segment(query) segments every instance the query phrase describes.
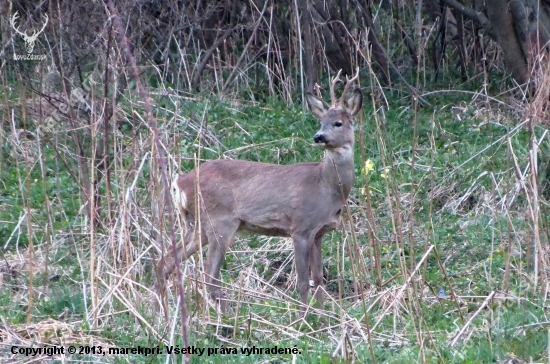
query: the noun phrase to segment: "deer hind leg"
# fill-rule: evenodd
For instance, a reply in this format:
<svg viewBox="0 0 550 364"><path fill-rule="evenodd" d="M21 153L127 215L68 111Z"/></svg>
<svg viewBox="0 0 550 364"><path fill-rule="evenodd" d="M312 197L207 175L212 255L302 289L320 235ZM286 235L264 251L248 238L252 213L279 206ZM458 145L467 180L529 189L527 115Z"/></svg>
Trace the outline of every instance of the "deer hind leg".
<svg viewBox="0 0 550 364"><path fill-rule="evenodd" d="M181 263L182 259L187 259L197 251L198 247L194 239L196 226L195 222L195 218L190 211L187 203L188 201L187 195L184 190L179 187L178 180L183 176L179 175L176 175L171 186L171 193L172 199L175 209L177 219L183 227L184 233L183 231L182 243L176 245L176 251L173 260L169 260L169 263L165 264L165 275L168 276L174 272L176 267ZM173 250L169 249L168 256L173 255Z"/></svg>
<svg viewBox="0 0 550 364"><path fill-rule="evenodd" d="M295 263L297 275L297 287L303 307L301 308L302 314L305 309L309 288L310 259L309 258L311 247L310 240L302 236L296 236L292 236L294 247Z"/></svg>
<svg viewBox="0 0 550 364"><path fill-rule="evenodd" d="M228 312L227 302L223 299L223 295L221 289L221 282L219 278L221 265L228 249L239 226L239 221L228 220L224 221L219 221L211 222L211 226L207 230L208 246L206 269L206 281L211 297L215 303L219 302L220 308L224 313Z"/></svg>
<svg viewBox="0 0 550 364"><path fill-rule="evenodd" d="M324 303L324 293L322 288L323 278L322 255L322 241L323 235L319 236L316 236L312 245L311 248L309 257L311 273L314 285L315 296L317 303L317 307L322 308Z"/></svg>
<svg viewBox="0 0 550 364"><path fill-rule="evenodd" d="M197 229L194 216L188 211L186 209L184 212L185 229L187 229L183 238L183 244L178 245L180 253L179 260L183 259L187 259L198 251L199 246L198 242L196 238ZM207 244L207 239L206 235L203 230L200 237L200 241L201 245Z"/></svg>

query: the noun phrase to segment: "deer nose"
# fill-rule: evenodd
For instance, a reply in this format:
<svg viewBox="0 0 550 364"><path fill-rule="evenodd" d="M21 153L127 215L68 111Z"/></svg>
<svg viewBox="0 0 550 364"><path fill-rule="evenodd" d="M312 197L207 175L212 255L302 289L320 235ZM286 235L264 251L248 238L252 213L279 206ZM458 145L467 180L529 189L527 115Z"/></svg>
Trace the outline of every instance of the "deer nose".
<svg viewBox="0 0 550 364"><path fill-rule="evenodd" d="M326 143L326 139L324 134L320 133L316 133L318 134L315 134L314 139L315 143Z"/></svg>

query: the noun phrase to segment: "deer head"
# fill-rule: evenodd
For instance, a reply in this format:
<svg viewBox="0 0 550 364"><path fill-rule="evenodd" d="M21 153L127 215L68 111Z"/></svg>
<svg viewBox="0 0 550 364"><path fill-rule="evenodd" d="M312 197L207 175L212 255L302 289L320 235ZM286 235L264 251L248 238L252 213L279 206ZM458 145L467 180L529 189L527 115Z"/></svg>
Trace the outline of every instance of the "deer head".
<svg viewBox="0 0 550 364"><path fill-rule="evenodd" d="M33 52L36 40L45 28L48 22L48 16L44 13L44 23L42 27L39 31L35 31L31 36L27 35L26 32L22 32L16 27L15 23L19 16L17 10L10 19L10 22L14 30L24 38L26 51L28 54Z"/></svg>
<svg viewBox="0 0 550 364"><path fill-rule="evenodd" d="M340 99L335 98L335 86L340 80L341 69L337 75L331 82L330 87L331 105L329 106L325 101L311 93L307 93L307 100L311 111L314 116L319 119L322 128L315 134L314 139L315 143L324 143L327 149L332 150L340 148L347 145L353 145L353 119L360 110L362 106L362 93L360 89L355 89L349 99L347 96L350 87L358 77L358 71L352 79L348 79Z"/></svg>

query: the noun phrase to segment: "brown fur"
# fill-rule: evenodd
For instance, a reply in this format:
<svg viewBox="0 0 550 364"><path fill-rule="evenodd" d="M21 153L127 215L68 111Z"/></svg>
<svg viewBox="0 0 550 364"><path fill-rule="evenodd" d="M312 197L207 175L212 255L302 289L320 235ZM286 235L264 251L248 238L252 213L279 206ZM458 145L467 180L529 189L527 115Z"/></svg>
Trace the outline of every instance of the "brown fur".
<svg viewBox="0 0 550 364"><path fill-rule="evenodd" d="M237 231L244 230L265 235L289 237L293 238L297 276L297 286L304 308L307 301L310 269L315 288L321 285L323 277L321 254L322 237L339 225L344 204L353 185L354 175L353 149L354 145L353 118L362 107L362 92L356 88L345 105L328 106L324 101L310 94L307 99L312 112L320 121L321 127L314 138L317 143L323 143L326 150L324 161L317 163L305 163L290 165L279 165L237 160L216 160L207 162L199 167L199 182L195 183L196 171L177 176L172 186L176 204L184 219L186 231L184 238L185 250L181 245L174 262L167 264L166 273L173 272L175 264L195 253L199 247L194 238L196 225L195 214L200 213L202 235L199 240L204 244L209 244L206 269L206 281L212 298L220 302L221 308L226 309L219 283L219 270L225 254ZM321 288L316 293L317 304L322 306L324 298ZM195 205L199 200L200 209Z"/></svg>

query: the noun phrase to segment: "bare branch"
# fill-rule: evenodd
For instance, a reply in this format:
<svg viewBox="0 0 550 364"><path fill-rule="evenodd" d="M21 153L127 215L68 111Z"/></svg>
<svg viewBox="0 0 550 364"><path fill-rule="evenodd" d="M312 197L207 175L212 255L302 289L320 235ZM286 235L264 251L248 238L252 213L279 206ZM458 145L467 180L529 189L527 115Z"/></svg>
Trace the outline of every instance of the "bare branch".
<svg viewBox="0 0 550 364"><path fill-rule="evenodd" d="M456 0L443 0L447 5L455 9L464 15L473 20L479 22L481 26L485 28L489 25L489 21L487 17L483 13L470 8L466 7L460 3Z"/></svg>

